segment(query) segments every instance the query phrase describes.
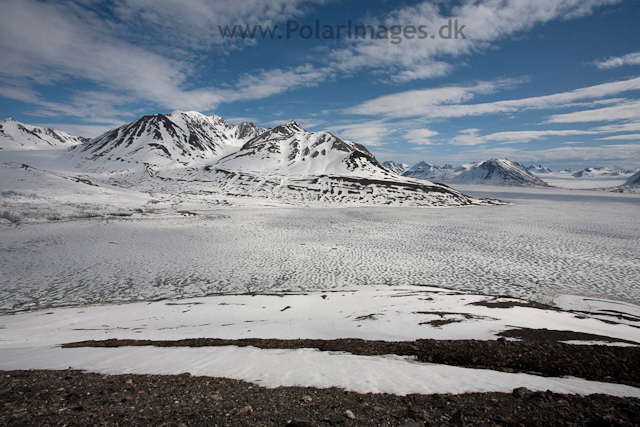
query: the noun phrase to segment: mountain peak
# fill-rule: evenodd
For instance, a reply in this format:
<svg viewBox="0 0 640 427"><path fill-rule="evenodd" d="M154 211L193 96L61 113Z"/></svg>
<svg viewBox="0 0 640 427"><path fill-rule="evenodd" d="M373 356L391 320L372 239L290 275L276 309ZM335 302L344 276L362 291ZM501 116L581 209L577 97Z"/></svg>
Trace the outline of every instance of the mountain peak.
<svg viewBox="0 0 640 427"><path fill-rule="evenodd" d="M475 163L465 165L457 169L448 164L443 167L435 166L423 161L413 166L402 174L406 177L438 182L461 183L489 183L501 185L547 186L548 184L535 176L517 163L506 159L499 159L493 158L477 164Z"/></svg>
<svg viewBox="0 0 640 427"><path fill-rule="evenodd" d="M282 128L287 129L294 132L306 132L306 131L298 122L294 120L291 120L287 122L275 127L274 129Z"/></svg>
<svg viewBox="0 0 640 427"><path fill-rule="evenodd" d="M90 144L83 146L81 150L73 150L72 156L98 170L107 170L148 171L149 167L187 166L202 160L216 160L228 153L236 150L249 140L259 134L263 130L248 126L241 127L232 125L219 116L207 116L196 111L182 111L178 110L167 115L163 114L147 115L111 131L93 140ZM92 160L91 164L86 162Z"/></svg>
<svg viewBox="0 0 640 427"><path fill-rule="evenodd" d="M425 161L421 161L415 165L413 166L426 167L431 167L435 166Z"/></svg>
<svg viewBox="0 0 640 427"><path fill-rule="evenodd" d="M306 132L294 119L271 129L250 140L237 152L220 160L218 166L225 169L243 170L262 173L266 172L282 174L307 175L342 175L355 173L359 176L389 176L390 172L382 166L366 148L359 144L343 140L328 132Z"/></svg>

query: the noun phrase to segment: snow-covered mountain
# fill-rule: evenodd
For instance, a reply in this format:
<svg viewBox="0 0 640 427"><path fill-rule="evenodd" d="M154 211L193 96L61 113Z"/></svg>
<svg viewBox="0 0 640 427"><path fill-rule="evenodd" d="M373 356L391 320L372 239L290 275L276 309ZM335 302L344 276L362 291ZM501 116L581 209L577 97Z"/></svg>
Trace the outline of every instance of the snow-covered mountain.
<svg viewBox="0 0 640 427"><path fill-rule="evenodd" d="M8 118L0 122L0 149L11 150L36 150L66 148L89 141L87 138L72 136L65 132L49 128L45 128L21 123L12 118Z"/></svg>
<svg viewBox="0 0 640 427"><path fill-rule="evenodd" d="M382 163L384 167L397 174L397 175L401 175L409 169L410 165L409 165L405 163L400 163L393 161L386 161Z"/></svg>
<svg viewBox="0 0 640 427"><path fill-rule="evenodd" d="M629 171L625 171L615 170L611 168L607 167L596 167L592 168L586 168L582 170L572 173L573 177L578 178L585 178L587 177L592 178L596 177L617 176L628 174L631 172Z"/></svg>
<svg viewBox="0 0 640 427"><path fill-rule="evenodd" d="M547 183L530 173L521 165L506 159L490 159L479 164L463 167L464 170L459 171L457 175L452 182L461 183L488 183L504 185L525 186L548 186Z"/></svg>
<svg viewBox="0 0 640 427"><path fill-rule="evenodd" d="M421 162L413 166L406 171L402 176L413 178L437 182L467 184L484 184L524 186L548 186L548 184L528 171L522 166L507 159L492 159L484 162L468 164L458 168L448 165L440 167L425 162Z"/></svg>
<svg viewBox="0 0 640 427"><path fill-rule="evenodd" d="M88 143L69 150L69 157L87 171L126 171L133 172L152 169L158 170L189 166L203 160L212 161L240 148L244 143L265 131L251 123L243 123L238 126L232 125L219 116L206 116L200 113L177 111L168 115L160 114L144 116L135 121L108 132L92 140Z"/></svg>
<svg viewBox="0 0 640 427"><path fill-rule="evenodd" d="M441 167L430 164L426 162L422 161L409 168L402 176L418 179L439 182L451 182L457 175L457 171L461 170L461 168L456 169L450 165L446 165Z"/></svg>
<svg viewBox="0 0 640 427"><path fill-rule="evenodd" d="M247 142L238 151L224 157L217 162L196 170L190 170L181 177L194 183L204 182L226 195L237 197L257 197L293 203L312 203L369 204L421 206L458 206L493 203L470 198L444 185L401 177L386 168L362 145L341 139L327 132L306 132L297 122L293 121L269 130Z"/></svg>
<svg viewBox="0 0 640 427"><path fill-rule="evenodd" d="M241 147L238 151L223 158L214 167L221 169L284 175L344 175L389 178L394 175L384 168L370 152L362 145L340 139L328 132L306 132L297 122L293 121L269 130L252 139Z"/></svg>
<svg viewBox="0 0 640 427"><path fill-rule="evenodd" d="M624 184L611 188L606 189L611 192L628 193L640 194L640 168L634 173L628 177Z"/></svg>
<svg viewBox="0 0 640 427"><path fill-rule="evenodd" d="M37 174L57 177L52 182L67 182L80 183L98 192L107 187L123 187L146 196L159 197L172 209L187 202L189 206L211 206L235 204L292 204L329 203L377 205L439 206L443 207L494 204L498 201L470 198L444 185L402 177L386 168L362 145L341 139L327 132L307 132L294 121L266 130L249 123L234 126L218 116L208 116L195 112L176 112L169 114L148 115L70 149L41 151L48 155L38 157L25 150L11 152L27 154L5 155L8 177L18 177L16 170L33 177L30 190L38 194ZM13 188L13 184L7 182L8 188Z"/></svg>
<svg viewBox="0 0 640 427"><path fill-rule="evenodd" d="M406 175L404 176L409 176L418 178L419 177L426 174L428 175L441 170L441 168L423 161L422 161L412 166L405 171Z"/></svg>
<svg viewBox="0 0 640 427"><path fill-rule="evenodd" d="M528 167L527 166L526 170L531 173L535 175L543 174L549 174L554 172L550 169L541 165L532 165Z"/></svg>
<svg viewBox="0 0 640 427"><path fill-rule="evenodd" d="M640 170L639 170L630 177L628 179L625 183L625 185L630 186L640 186Z"/></svg>

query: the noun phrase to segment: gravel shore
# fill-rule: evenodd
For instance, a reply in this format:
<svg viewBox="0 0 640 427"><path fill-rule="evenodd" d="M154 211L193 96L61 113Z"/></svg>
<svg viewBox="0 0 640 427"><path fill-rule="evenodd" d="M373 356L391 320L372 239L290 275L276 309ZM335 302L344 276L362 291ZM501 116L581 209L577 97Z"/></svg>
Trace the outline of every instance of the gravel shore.
<svg viewBox="0 0 640 427"><path fill-rule="evenodd" d="M541 392L533 393L525 389L516 389L513 394L493 393L455 395L419 395L399 396L383 394L359 394L334 388L326 389L287 387L268 389L241 381L220 378L194 377L187 373L175 376L141 375L103 375L67 370L63 371L0 371L0 424L10 426L81 426L92 425L115 426L129 425L168 426L331 426L562 426L640 426L640 400L599 395L585 397Z"/></svg>

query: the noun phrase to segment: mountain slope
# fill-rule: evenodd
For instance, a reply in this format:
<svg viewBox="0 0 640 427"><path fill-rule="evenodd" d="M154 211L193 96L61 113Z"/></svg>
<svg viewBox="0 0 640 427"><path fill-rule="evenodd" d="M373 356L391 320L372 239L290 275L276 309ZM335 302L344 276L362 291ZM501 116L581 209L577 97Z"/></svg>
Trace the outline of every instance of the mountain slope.
<svg viewBox="0 0 640 427"><path fill-rule="evenodd" d="M625 183L616 187L605 189L611 192L626 193L640 194L640 169L639 169L625 181Z"/></svg>
<svg viewBox="0 0 640 427"><path fill-rule="evenodd" d="M409 169L410 165L409 165L405 163L400 163L392 161L386 161L382 163L384 167L397 174L397 175L401 175Z"/></svg>
<svg viewBox="0 0 640 427"><path fill-rule="evenodd" d="M198 171L193 170L183 177L188 180L206 182L223 194L231 196L256 197L279 200L289 203L331 203L377 205L438 206L446 207L497 203L493 201L470 198L444 185L401 177L386 168L362 145L343 140L327 132L306 132L297 122L290 122L267 131L246 143L240 150Z"/></svg>
<svg viewBox="0 0 640 427"><path fill-rule="evenodd" d="M211 197L213 193L226 197L267 199L294 205L307 204L334 204L448 207L478 205L502 204L494 200L472 198L444 185L399 177L389 178L364 177L355 175L285 175L253 172L237 170L216 169L212 167L206 168L208 175L204 176L200 173L193 172L186 182L181 183L182 188L192 188Z"/></svg>
<svg viewBox="0 0 640 427"><path fill-rule="evenodd" d="M640 170L637 171L637 172L630 177L629 178L625 183L625 185L630 186L640 186Z"/></svg>
<svg viewBox="0 0 640 427"><path fill-rule="evenodd" d="M72 136L65 132L49 128L45 128L21 123L12 118L8 118L0 122L0 149L11 150L34 150L66 148L89 141L85 138Z"/></svg>
<svg viewBox="0 0 640 427"><path fill-rule="evenodd" d="M151 168L155 170L188 166L203 160L214 160L240 147L247 141L264 131L251 123L244 123L239 126L234 126L218 116L206 116L200 113L177 111L168 115L160 114L145 116L133 122L108 132L84 145L76 147L69 152L70 157L81 165L83 169L91 171L129 171L134 172Z"/></svg>
<svg viewBox="0 0 640 427"><path fill-rule="evenodd" d="M307 132L298 123L294 121L276 127L265 132L249 141L236 152L222 159L216 164L216 168L242 171L288 175L343 175L389 177L395 176L382 166L372 154L362 145L342 140L328 132Z"/></svg>

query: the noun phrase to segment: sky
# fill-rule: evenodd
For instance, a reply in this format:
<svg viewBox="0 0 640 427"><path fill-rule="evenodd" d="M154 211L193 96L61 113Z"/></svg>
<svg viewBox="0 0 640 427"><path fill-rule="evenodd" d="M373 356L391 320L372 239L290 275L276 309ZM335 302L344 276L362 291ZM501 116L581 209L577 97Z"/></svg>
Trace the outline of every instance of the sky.
<svg viewBox="0 0 640 427"><path fill-rule="evenodd" d="M507 158L525 164L542 164L555 169L600 166L633 169L640 167L640 2L633 0L472 0L461 1L305 0L1 0L0 5L0 117L13 117L26 124L45 125L81 136L93 137L144 115L189 110L218 115L235 124L248 120L267 128L294 119L309 131L326 131L367 146L381 161L449 163L456 165L493 158ZM222 36L221 30L237 26L257 29L254 37ZM375 38L367 28L367 37L354 38L354 26L372 26ZM259 35L269 25L274 37Z"/></svg>

